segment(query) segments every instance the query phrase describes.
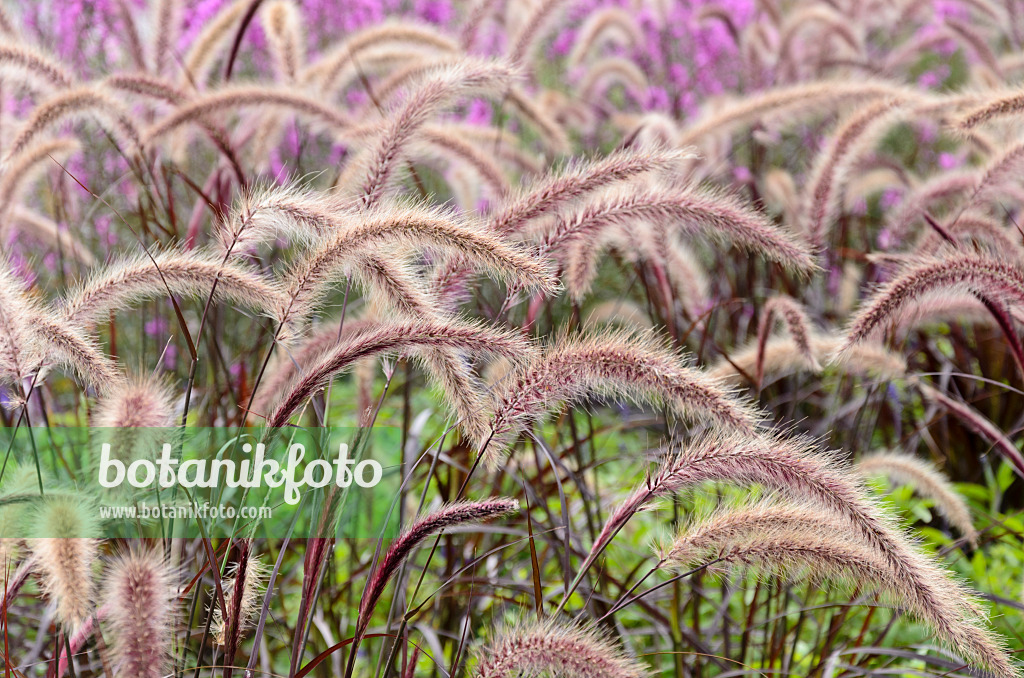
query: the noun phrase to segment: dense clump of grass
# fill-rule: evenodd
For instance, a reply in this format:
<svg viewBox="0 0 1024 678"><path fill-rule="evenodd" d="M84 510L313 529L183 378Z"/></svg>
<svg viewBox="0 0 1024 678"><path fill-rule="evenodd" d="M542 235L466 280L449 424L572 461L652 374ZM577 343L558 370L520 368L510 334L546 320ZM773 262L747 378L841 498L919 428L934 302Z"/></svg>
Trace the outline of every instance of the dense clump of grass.
<svg viewBox="0 0 1024 678"><path fill-rule="evenodd" d="M87 29L104 53L78 60L25 2L0 12L0 426L54 443L54 453L0 466L0 549L6 576L0 617L6 670L14 676L355 675L395 676L708 676L748 671L813 676L881 672L1018 674L1020 592L993 585L1022 560L1018 530L1024 377L1021 159L1021 11L1012 3L958 2L956 12L923 3L760 2L744 13L719 0L688 3L475 2L457 6L443 23L397 15L335 35L293 0L226 2L215 11L179 0L115 1ZM344 493L309 495L316 536L302 539L249 523L229 537L107 539L86 491L95 464L56 445L66 427L95 426L123 460L139 454L150 429L254 426L260 436L338 425L400 428L391 542L335 538ZM669 63L663 27L689 31L685 47L712 45L726 57ZM653 529L675 533L652 556ZM889 491L861 482L881 475Z"/></svg>

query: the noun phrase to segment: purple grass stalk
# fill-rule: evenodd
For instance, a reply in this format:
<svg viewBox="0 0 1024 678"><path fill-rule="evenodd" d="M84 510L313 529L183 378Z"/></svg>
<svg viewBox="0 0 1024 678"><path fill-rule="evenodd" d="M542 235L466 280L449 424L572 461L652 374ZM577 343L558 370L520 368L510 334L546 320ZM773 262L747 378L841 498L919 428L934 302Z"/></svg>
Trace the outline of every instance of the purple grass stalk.
<svg viewBox="0 0 1024 678"><path fill-rule="evenodd" d="M1024 477L1024 456L1013 442L1007 437L1005 433L975 409L966 403L948 396L939 390L920 380L917 385L922 394L926 399L934 402L946 408L970 428L990 441L1011 464L1019 476Z"/></svg>
<svg viewBox="0 0 1024 678"><path fill-rule="evenodd" d="M106 620L110 609L106 606L101 606L79 626L69 638L67 648L61 646L60 650L56 677L61 678L66 674L70 664L74 657L92 636L95 630L95 622Z"/></svg>

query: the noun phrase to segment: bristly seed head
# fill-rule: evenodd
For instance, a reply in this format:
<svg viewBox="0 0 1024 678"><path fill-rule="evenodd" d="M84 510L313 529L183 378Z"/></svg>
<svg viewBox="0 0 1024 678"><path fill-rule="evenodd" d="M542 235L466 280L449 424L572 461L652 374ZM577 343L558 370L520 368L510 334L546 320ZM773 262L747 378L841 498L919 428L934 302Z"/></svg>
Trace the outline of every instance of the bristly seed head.
<svg viewBox="0 0 1024 678"><path fill-rule="evenodd" d="M143 678L158 678L165 675L170 664L177 589L174 573L163 555L154 551L137 551L133 550L118 557L111 563L105 576L104 603L108 610L107 623L111 631L110 645L115 675Z"/></svg>

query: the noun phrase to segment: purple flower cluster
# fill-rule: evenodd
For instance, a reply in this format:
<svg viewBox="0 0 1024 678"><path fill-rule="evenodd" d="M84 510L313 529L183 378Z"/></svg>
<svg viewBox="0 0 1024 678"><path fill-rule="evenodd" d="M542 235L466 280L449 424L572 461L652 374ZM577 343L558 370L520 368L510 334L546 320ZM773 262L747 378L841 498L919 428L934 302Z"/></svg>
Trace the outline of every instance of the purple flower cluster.
<svg viewBox="0 0 1024 678"><path fill-rule="evenodd" d="M145 0L83 0L33 1L19 2L16 11L25 25L39 42L58 55L64 63L74 64L82 74L107 70L110 66L126 63L123 19L120 2L136 17L146 17L146 8L156 4ZM456 20L456 12L452 0L302 0L301 5L309 35L310 49L314 51L323 44L336 41L347 34L394 16L413 18L439 25L448 25ZM178 46L179 52L184 52L200 32L230 0L186 0ZM252 47L262 48L265 40L258 22L254 22L247 37ZM149 27L140 26L139 30L144 36Z"/></svg>
<svg viewBox="0 0 1024 678"><path fill-rule="evenodd" d="M117 0L64 0L60 2L18 2L22 25L34 34L39 43L56 53L65 64L72 64L84 74L93 68L118 61L123 47L122 40L124 33L120 8ZM142 5L141 0L123 0L125 8L131 11Z"/></svg>
<svg viewBox="0 0 1024 678"><path fill-rule="evenodd" d="M757 17L756 0L675 0L637 3L633 0L576 0L568 5L566 27L555 36L550 48L552 57L565 56L572 48L580 26L587 16L603 7L622 6L635 16L644 40L627 54L646 72L650 85L638 103L643 109L663 112L682 118L692 114L707 97L730 91L748 91L769 83L750 82L751 74L744 75L736 36ZM122 3L137 17L146 17L151 0L50 0L18 3L21 19L40 42L83 73L109 71L111 66L126 64ZM302 0L301 6L312 52L359 29L399 16L442 26L453 26L468 10L469 1L440 0ZM925 40L948 32L946 21L964 21L970 18L962 2L932 0L912 40ZM182 54L202 29L230 0L187 0L177 47ZM491 54L500 53L509 39L497 22L484 22L474 41L474 51ZM264 60L265 37L257 20L249 27L246 44L258 67ZM949 76L949 65L941 63L917 75L920 87L939 88ZM955 40L941 40L936 52L945 57L957 48ZM149 26L139 26L144 42ZM483 119L488 114L480 108L474 113Z"/></svg>
<svg viewBox="0 0 1024 678"><path fill-rule="evenodd" d="M630 55L647 74L651 84L642 103L645 109L659 111L683 117L694 112L705 98L742 86L737 47L730 30L741 30L755 17L755 0L677 0L665 3L646 3L635 15L645 40ZM558 35L551 46L554 55L566 55L574 43L579 24L589 14L604 7L614 6L631 7L629 0L584 0L574 3L570 11L569 28ZM702 8L715 7L728 16L731 26L719 19L702 15Z"/></svg>

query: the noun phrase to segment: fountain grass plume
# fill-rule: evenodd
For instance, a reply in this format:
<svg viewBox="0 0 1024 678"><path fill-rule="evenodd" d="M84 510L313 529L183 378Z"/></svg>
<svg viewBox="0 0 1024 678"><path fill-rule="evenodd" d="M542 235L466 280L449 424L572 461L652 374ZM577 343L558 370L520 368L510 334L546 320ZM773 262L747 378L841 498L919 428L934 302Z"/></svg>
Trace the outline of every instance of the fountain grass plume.
<svg viewBox="0 0 1024 678"><path fill-rule="evenodd" d="M510 192L510 181L506 172L494 158L493 149L463 137L463 126L447 125L429 125L422 128L421 135L424 143L435 149L453 162L470 169L477 176L489 187L492 199L501 199Z"/></svg>
<svg viewBox="0 0 1024 678"><path fill-rule="evenodd" d="M306 36L299 11L295 4L289 0L276 0L260 9L262 15L278 78L282 82L294 82L305 63Z"/></svg>
<svg viewBox="0 0 1024 678"><path fill-rule="evenodd" d="M145 73L133 73L116 73L108 76L101 81L103 87L118 92L129 92L138 96L177 105L190 98L190 94L185 90L162 78Z"/></svg>
<svg viewBox="0 0 1024 678"><path fill-rule="evenodd" d="M122 38L124 42L123 50L127 53L136 69L143 72L148 69L145 51L139 34L138 23L132 13L129 0L113 0L116 7L117 18L121 24Z"/></svg>
<svg viewBox="0 0 1024 678"><path fill-rule="evenodd" d="M496 404L492 430L493 439L487 449L489 463L496 463L503 451L523 430L561 404L574 401L593 393L663 404L684 420L707 421L725 428L753 432L759 420L758 412L750 403L735 397L731 392L701 370L689 366L684 358L653 335L626 331L610 331L590 335L560 337L533 361L509 375L495 394Z"/></svg>
<svg viewBox="0 0 1024 678"><path fill-rule="evenodd" d="M746 505L721 507L707 515L698 515L689 519L681 526L671 541L656 546L655 552L659 560L659 566L692 567L721 558L728 560L731 549L757 535L770 535L782 532L800 532L810 535L824 536L841 534L848 528L815 506L801 503L789 503L770 498ZM866 544L860 543L854 546L881 571L886 569L884 563L879 564L877 555ZM708 570L719 571L724 568L712 564Z"/></svg>
<svg viewBox="0 0 1024 678"><path fill-rule="evenodd" d="M71 368L85 381L103 392L116 387L124 378L119 366L104 353L96 341L77 320L64 318L41 304L37 298L30 296L21 282L16 279L7 262L0 259L0 320L0 369L19 378L27 377L30 370L55 364Z"/></svg>
<svg viewBox="0 0 1024 678"><path fill-rule="evenodd" d="M833 517L806 508L768 505L735 511L726 510L683 531L662 553L663 562L686 569L717 561L764 568L770 573L791 576L799 572L807 573L818 579L848 579L865 588L880 586L897 604L907 607L914 615L932 626L942 640L996 675L1008 678L1018 675L1017 668L1003 647L984 627L966 590L938 566L921 558L918 567L929 576L931 591L922 597L922 582L900 576L874 544L844 534L843 525Z"/></svg>
<svg viewBox="0 0 1024 678"><path fill-rule="evenodd" d="M899 207L892 212L886 220L887 227L897 240L907 235L913 225L922 221L926 213L933 213L937 202L950 201L973 190L977 186L979 174L977 168L967 168L960 170L944 172L915 186L907 193Z"/></svg>
<svg viewBox="0 0 1024 678"><path fill-rule="evenodd" d="M553 620L548 620L516 626L503 630L495 639L479 648L476 654L478 660L474 675L478 678L504 678L511 676L557 675L566 678L641 678L650 674L649 669L633 658L628 656L608 638L596 630L577 625L566 625Z"/></svg>
<svg viewBox="0 0 1024 678"><path fill-rule="evenodd" d="M859 472L866 475L884 476L891 483L912 486L921 495L932 500L936 509L950 524L958 529L972 546L977 546L979 535L973 524L968 506L963 497L958 494L950 482L933 464L907 453L884 451L870 454L858 460L856 467Z"/></svg>
<svg viewBox="0 0 1024 678"><path fill-rule="evenodd" d="M125 153L137 152L142 146L142 138L135 120L122 106L96 86L85 86L63 90L44 100L36 106L13 140L6 144L3 165L6 166L35 143L40 136L66 121L96 118L111 131Z"/></svg>
<svg viewBox="0 0 1024 678"><path fill-rule="evenodd" d="M339 341L339 327L341 327L341 337L360 333L372 326L376 320L346 317L343 323L337 318L324 319L306 336L292 346L284 345L273 362L271 362L254 399L252 409L256 412L263 412L296 375L308 369L322 353Z"/></svg>
<svg viewBox="0 0 1024 678"><path fill-rule="evenodd" d="M7 159L0 174L0 214L7 214L14 203L18 201L26 185L31 183L43 171L57 162L66 162L66 158L79 149L79 144L73 140L57 138L41 139L25 147L22 152Z"/></svg>
<svg viewBox="0 0 1024 678"><path fill-rule="evenodd" d="M509 57L512 62L518 64L529 62L535 47L544 37L566 5L565 0L550 0L546 2L537 3L527 15L515 36L510 42Z"/></svg>
<svg viewBox="0 0 1024 678"><path fill-rule="evenodd" d="M347 267L360 267L367 253L380 251L382 247L419 250L427 248L462 257L519 286L549 291L557 289L557 281L544 262L505 240L494 232L443 209L398 204L383 206L358 215L351 215L338 225L332 234L321 239L283 274L287 301L279 312L279 320L308 316L320 299L328 286L345 273Z"/></svg>
<svg viewBox="0 0 1024 678"><path fill-rule="evenodd" d="M402 20L390 19L378 24L372 25L353 33L344 40L328 50L316 61L307 66L302 73L301 80L305 82L316 82L325 91L334 91L338 78L344 69L355 61L364 61L364 51L389 46L397 46L405 49L414 48L426 48L429 52L442 53L454 53L459 51L458 43L431 26Z"/></svg>
<svg viewBox="0 0 1024 678"><path fill-rule="evenodd" d="M885 99L856 110L829 138L827 145L819 154L812 170L805 194L803 212L805 216L803 230L812 246L818 250L825 245L826 234L836 217L840 204L840 195L857 159L874 145L888 128L897 121L903 112L899 107L900 99Z"/></svg>
<svg viewBox="0 0 1024 678"><path fill-rule="evenodd" d="M664 297L679 302L689 319L697 319L710 305L710 282L701 262L693 250L663 224L642 220L624 225L615 225L603 231L596 243L584 237L569 238L560 257L568 262L569 269L563 277L567 290L572 299L583 300L589 294L598 275L601 258L599 253L609 249L614 250L628 263L650 265L661 286Z"/></svg>
<svg viewBox="0 0 1024 678"><path fill-rule="evenodd" d="M112 262L80 283L58 302L59 313L65 320L89 327L108 319L111 312L126 309L145 300L164 297L169 294L207 298L216 280L215 300L232 302L271 316L284 304L284 294L277 282L242 264L224 261L223 256L200 250L164 250L152 254L129 256Z"/></svg>
<svg viewBox="0 0 1024 678"><path fill-rule="evenodd" d="M543 158L534 151L517 144L509 143L508 133L497 128L458 122L446 122L438 125L427 125L424 129L424 134L428 134L431 130L443 130L490 153L494 161L505 163L523 183L543 173L546 164ZM507 195L502 197L501 204L507 199Z"/></svg>
<svg viewBox="0 0 1024 678"><path fill-rule="evenodd" d="M621 57L607 57L593 63L587 68L584 75L577 85L581 98L588 102L597 102L607 90L615 84L620 84L630 96L641 98L648 91L649 85L646 73L632 60Z"/></svg>
<svg viewBox="0 0 1024 678"><path fill-rule="evenodd" d="M220 249L223 253L238 252L245 253L260 245L272 242L281 236L296 244L306 246L337 229L345 220L355 216L355 202L342 198L333 193L308 189L296 182L284 183L269 183L257 182L246 188L235 201L229 214L218 223L217 238Z"/></svg>
<svg viewBox="0 0 1024 678"><path fill-rule="evenodd" d="M180 27L183 22L184 3L180 0L155 0L151 7L152 15L152 26L155 37L152 44L151 62L154 74L161 75L170 70L174 58L173 51L175 50Z"/></svg>
<svg viewBox="0 0 1024 678"><path fill-rule="evenodd" d="M976 58L980 62L990 69L992 77L1000 82L1004 80L999 60L989 45L989 38L978 31L971 23L963 21L951 16L946 16L943 23L948 27L961 45L966 45Z"/></svg>
<svg viewBox="0 0 1024 678"><path fill-rule="evenodd" d="M38 89L46 90L59 90L71 87L75 80L74 76L53 57L42 52L34 47L11 41L0 45L0 71L10 75L19 75L25 78L25 82Z"/></svg>
<svg viewBox="0 0 1024 678"><path fill-rule="evenodd" d="M459 44L465 51L472 51L480 28L487 18L494 14L499 4L498 0L477 0L468 12L466 17L459 28Z"/></svg>
<svg viewBox="0 0 1024 678"><path fill-rule="evenodd" d="M84 267L91 268L97 264L96 259L87 247L59 224L53 220L31 209L16 205L10 209L8 227L18 232L39 241L42 245L76 260ZM0 237L4 236L8 231L0 226Z"/></svg>
<svg viewBox="0 0 1024 678"><path fill-rule="evenodd" d="M118 387L125 380L121 367L107 356L94 337L87 333L87 329L75 321L69 321L45 309L40 308L32 316L30 321L33 335L37 338L45 354L45 361L51 361L74 370L84 381L96 387L101 393Z"/></svg>
<svg viewBox="0 0 1024 678"><path fill-rule="evenodd" d="M498 233L509 234L520 232L533 220L557 213L577 200L600 189L650 173L669 172L684 160L695 157L691 152L668 149L645 149L640 151L630 150L617 151L607 156L590 160L573 161L561 169L536 180L530 184L519 193L509 196L488 220L489 226Z"/></svg>
<svg viewBox="0 0 1024 678"><path fill-rule="evenodd" d="M848 17L844 16L828 5L822 4L813 4L790 12L779 28L780 32L778 52L780 61L792 63L795 55L799 59L799 54L794 55L793 47L801 33L809 27L819 27L814 40L819 44L826 44L830 35L835 35L845 42L849 47L858 52L863 48L863 39L858 33L856 27L851 25Z"/></svg>
<svg viewBox="0 0 1024 678"><path fill-rule="evenodd" d="M373 254L366 255L352 275L361 282L371 301L394 309L406 317L442 317L437 311L437 304L425 286L421 276L415 266L411 265L407 258L395 253L379 255Z"/></svg>
<svg viewBox="0 0 1024 678"><path fill-rule="evenodd" d="M175 411L174 395L168 384L162 379L152 375L130 377L106 394L97 404L92 414L91 425L97 427L118 429L123 428L171 428L177 423Z"/></svg>
<svg viewBox="0 0 1024 678"><path fill-rule="evenodd" d="M680 448L647 485L659 484L663 491L675 491L708 481L722 481L741 485L758 484L798 501L815 503L849 526L850 531L879 554L892 574L911 594L908 601L958 648L972 648L980 654L985 654L984 642L961 638L956 615L974 617L979 614L977 605L956 588L932 560L920 552L865 493L857 478L839 464L835 454L823 451L803 439L764 434L756 438L734 434L729 436L709 435L692 444ZM650 500L650 490L643 486L616 510L608 524L613 525L621 515L629 516ZM609 533L608 525L601 535Z"/></svg>
<svg viewBox="0 0 1024 678"><path fill-rule="evenodd" d="M8 262L0 259L0 374L9 382L19 382L27 377L34 361L38 359L39 343L35 337L30 323L31 313L31 305L25 297L24 283L16 277Z"/></svg>
<svg viewBox="0 0 1024 678"><path fill-rule="evenodd" d="M696 321L711 304L710 288L711 284L708 272L695 252L678 238L668 237L667 230L655 242L662 246L659 248L662 262L674 295L691 320ZM657 234L657 229L653 229Z"/></svg>
<svg viewBox="0 0 1024 678"><path fill-rule="evenodd" d="M1015 143L1009 145L997 152L993 152L989 161L978 171L977 179L970 196L959 212L964 212L974 209L982 209L990 203L994 197L1005 191L1012 189L1015 180L1024 164L1024 143Z"/></svg>
<svg viewBox="0 0 1024 678"><path fill-rule="evenodd" d="M758 384L762 383L765 362L764 358L765 348L776 319L781 318L785 325L794 345L811 370L817 373L821 368L811 344L811 337L814 333L814 329L802 306L790 297L779 295L771 298L763 307L757 333L758 358L757 362L756 379Z"/></svg>
<svg viewBox="0 0 1024 678"><path fill-rule="evenodd" d="M357 636L363 631L369 623L370 615L380 599L388 583L412 552L429 537L451 528L468 525L509 515L519 511L519 501L509 498L497 497L474 501L463 501L449 504L421 516L411 523L394 541L374 568L360 601L357 628Z"/></svg>
<svg viewBox="0 0 1024 678"><path fill-rule="evenodd" d="M740 126L786 114L796 117L833 111L836 106L854 100L867 101L873 99L916 95L913 91L883 80L871 80L852 82L837 80L805 83L773 88L763 93L734 102L716 111L712 110L698 118L681 131L679 142L683 146L695 145L715 133L730 132Z"/></svg>
<svg viewBox="0 0 1024 678"><path fill-rule="evenodd" d="M68 630L72 630L83 622L93 609L95 592L94 574L93 569L98 557L99 533L95 507L77 497L56 496L43 498L35 508L31 517L30 534L37 535L28 539L35 569L39 573L42 590L55 607L57 620Z"/></svg>
<svg viewBox="0 0 1024 678"><path fill-rule="evenodd" d="M194 83L198 89L204 89L216 59L232 37L232 32L241 21L251 4L250 0L233 0L219 9L213 17L204 23L202 29L190 45L183 58L183 72L182 79L186 82Z"/></svg>
<svg viewBox="0 0 1024 678"><path fill-rule="evenodd" d="M456 414L459 426L468 438L474 439L487 432L487 415L478 381L462 351L443 347L425 349L419 353L420 361L443 398L449 403ZM393 308L403 317L443 322L449 317L440 312L435 301L424 288L415 273L405 267L402 261L370 254L364 260L355 275L363 279L371 292L371 299L379 296L378 305Z"/></svg>
<svg viewBox="0 0 1024 678"><path fill-rule="evenodd" d="M380 201L389 184L410 140L438 109L456 97L470 94L481 95L499 92L514 82L517 76L515 68L506 63L465 58L451 67L440 70L426 77L424 81L386 120L384 130L379 137L375 147L368 156L365 176L361 184L360 197L366 207L372 207Z"/></svg>
<svg viewBox="0 0 1024 678"><path fill-rule="evenodd" d="M798 274L809 275L819 268L806 244L788 231L775 225L767 216L742 203L734 196L711 189L684 186L675 188L615 190L583 204L574 212L557 220L542 237L545 248L556 249L566 243L599 240L602 233L611 227L642 221L654 222L673 232L691 236L702 236L715 241L730 240ZM581 291L589 288L588 279L592 277L595 258L600 255L601 247L568 247L569 255L565 267L568 288Z"/></svg>
<svg viewBox="0 0 1024 678"><path fill-rule="evenodd" d="M166 675L171 664L177 596L176 575L164 555L156 551L137 548L119 555L111 562L106 571L103 596L106 613L104 624L110 635L108 642L114 675L144 678L157 678Z"/></svg>
<svg viewBox="0 0 1024 678"><path fill-rule="evenodd" d="M550 154L559 155L570 152L571 145L565 129L535 98L513 82L508 82L502 90L502 100L510 105L516 112L519 119L527 124L534 130ZM408 83L420 81L439 71L451 70L466 65L465 57L453 56L440 57L425 61L416 54L410 54L408 58L401 61L412 61L402 68L394 71L375 90L375 95L387 102ZM506 139L495 146L509 146ZM481 127L482 131L495 129ZM497 130L500 136L508 136Z"/></svg>
<svg viewBox="0 0 1024 678"><path fill-rule="evenodd" d="M603 302L595 306L584 319L582 324L583 328L589 331L595 331L604 326L617 326L630 329L648 330L652 329L653 325L645 310L635 303L627 299L619 299Z"/></svg>
<svg viewBox="0 0 1024 678"><path fill-rule="evenodd" d="M211 625L214 640L218 645L227 646L231 644L237 647L244 631L251 627L260 609L260 595L265 589L269 568L264 564L259 556L252 556L248 551L249 547L245 547L246 552L241 560L234 562L222 582L229 619L225 620L218 605L214 603L213 618Z"/></svg>
<svg viewBox="0 0 1024 678"><path fill-rule="evenodd" d="M370 292L370 298L399 312L400 316L442 323L448 318L423 285L420 278L400 255L385 256L373 253L361 256L350 275L361 281ZM457 415L460 428L472 439L486 432L486 416L478 381L460 350L449 347L426 347L420 354L423 365ZM281 311L281 319L294 325L311 313L313 308L337 273L344 273L350 268L335 263L333 268L321 268L315 283L293 286L291 300L287 308ZM286 334L279 339L286 348L295 339ZM334 252L352 254L346 247L338 246Z"/></svg>
<svg viewBox="0 0 1024 678"><path fill-rule="evenodd" d="M197 95L179 106L171 113L154 123L144 130L142 137L147 145L187 124L208 122L215 116L229 119L242 108L257 107L261 110L276 109L297 114L312 120L334 132L344 133L352 127L352 120L336 108L326 105L319 99L283 86L263 85L231 85Z"/></svg>
<svg viewBox="0 0 1024 678"><path fill-rule="evenodd" d="M959 215L945 230L945 234L940 234L934 229L926 230L913 245L913 253L919 257L939 255L948 244L947 235L955 240L957 246L969 251L976 249L993 258L1003 258L1010 261L1020 260L1023 252L1019 238L1010 230L995 221L981 214L968 213Z"/></svg>
<svg viewBox="0 0 1024 678"><path fill-rule="evenodd" d="M521 87L513 85L505 94L506 99L517 112L519 117L533 128L550 155L557 156L570 153L572 146L566 129L554 116Z"/></svg>
<svg viewBox="0 0 1024 678"><path fill-rule="evenodd" d="M899 325L907 313L913 313L926 295L941 292L970 292L1016 305L1024 304L1024 273L1014 264L982 256L963 253L958 253L944 258L928 258L905 268L895 277L880 287L871 298L864 302L849 323L845 340L837 355L841 358L855 344L876 336L888 325Z"/></svg>
<svg viewBox="0 0 1024 678"><path fill-rule="evenodd" d="M965 132L1000 118L1014 116L1024 111L1024 92L1014 92L1010 93L1000 93L995 96L988 97L984 102L963 114L952 122L952 126L956 129Z"/></svg>
<svg viewBox="0 0 1024 678"><path fill-rule="evenodd" d="M992 442L994 446L1014 467L1018 475L1024 476L1024 457L1013 441L998 427L990 420L961 399L953 398L947 395L940 390L923 381L915 381L916 385L925 399L941 406L955 416L970 429Z"/></svg>
<svg viewBox="0 0 1024 678"><path fill-rule="evenodd" d="M344 370L360 359L384 353L394 353L412 350L440 348L469 351L473 353L499 355L518 360L522 360L531 353L531 344L519 334L487 326L483 324L453 319L442 320L400 321L383 322L350 337L346 336L316 360L306 372L298 376L280 395L275 408L268 418L268 426L274 428L283 426L308 398L325 387L332 376Z"/></svg>
<svg viewBox="0 0 1024 678"><path fill-rule="evenodd" d="M601 8L590 13L580 27L567 60L569 67L577 67L584 63L590 55L604 44L613 41L620 46L633 47L643 44L644 37L634 15L622 7L611 6Z"/></svg>
<svg viewBox="0 0 1024 678"><path fill-rule="evenodd" d="M709 375L730 384L742 384L744 374L752 379L756 378L758 361L762 364L763 376L779 377L803 371L815 372L802 349L791 336L771 336L762 348L756 339L744 347L733 351L719 359L708 368ZM853 347L842 362L837 364L842 373L853 375L870 375L883 379L897 379L907 377L907 364L904 358L888 350L878 342L864 342ZM809 344L819 369L834 355L836 350L842 343L844 337L814 332L809 338Z"/></svg>

